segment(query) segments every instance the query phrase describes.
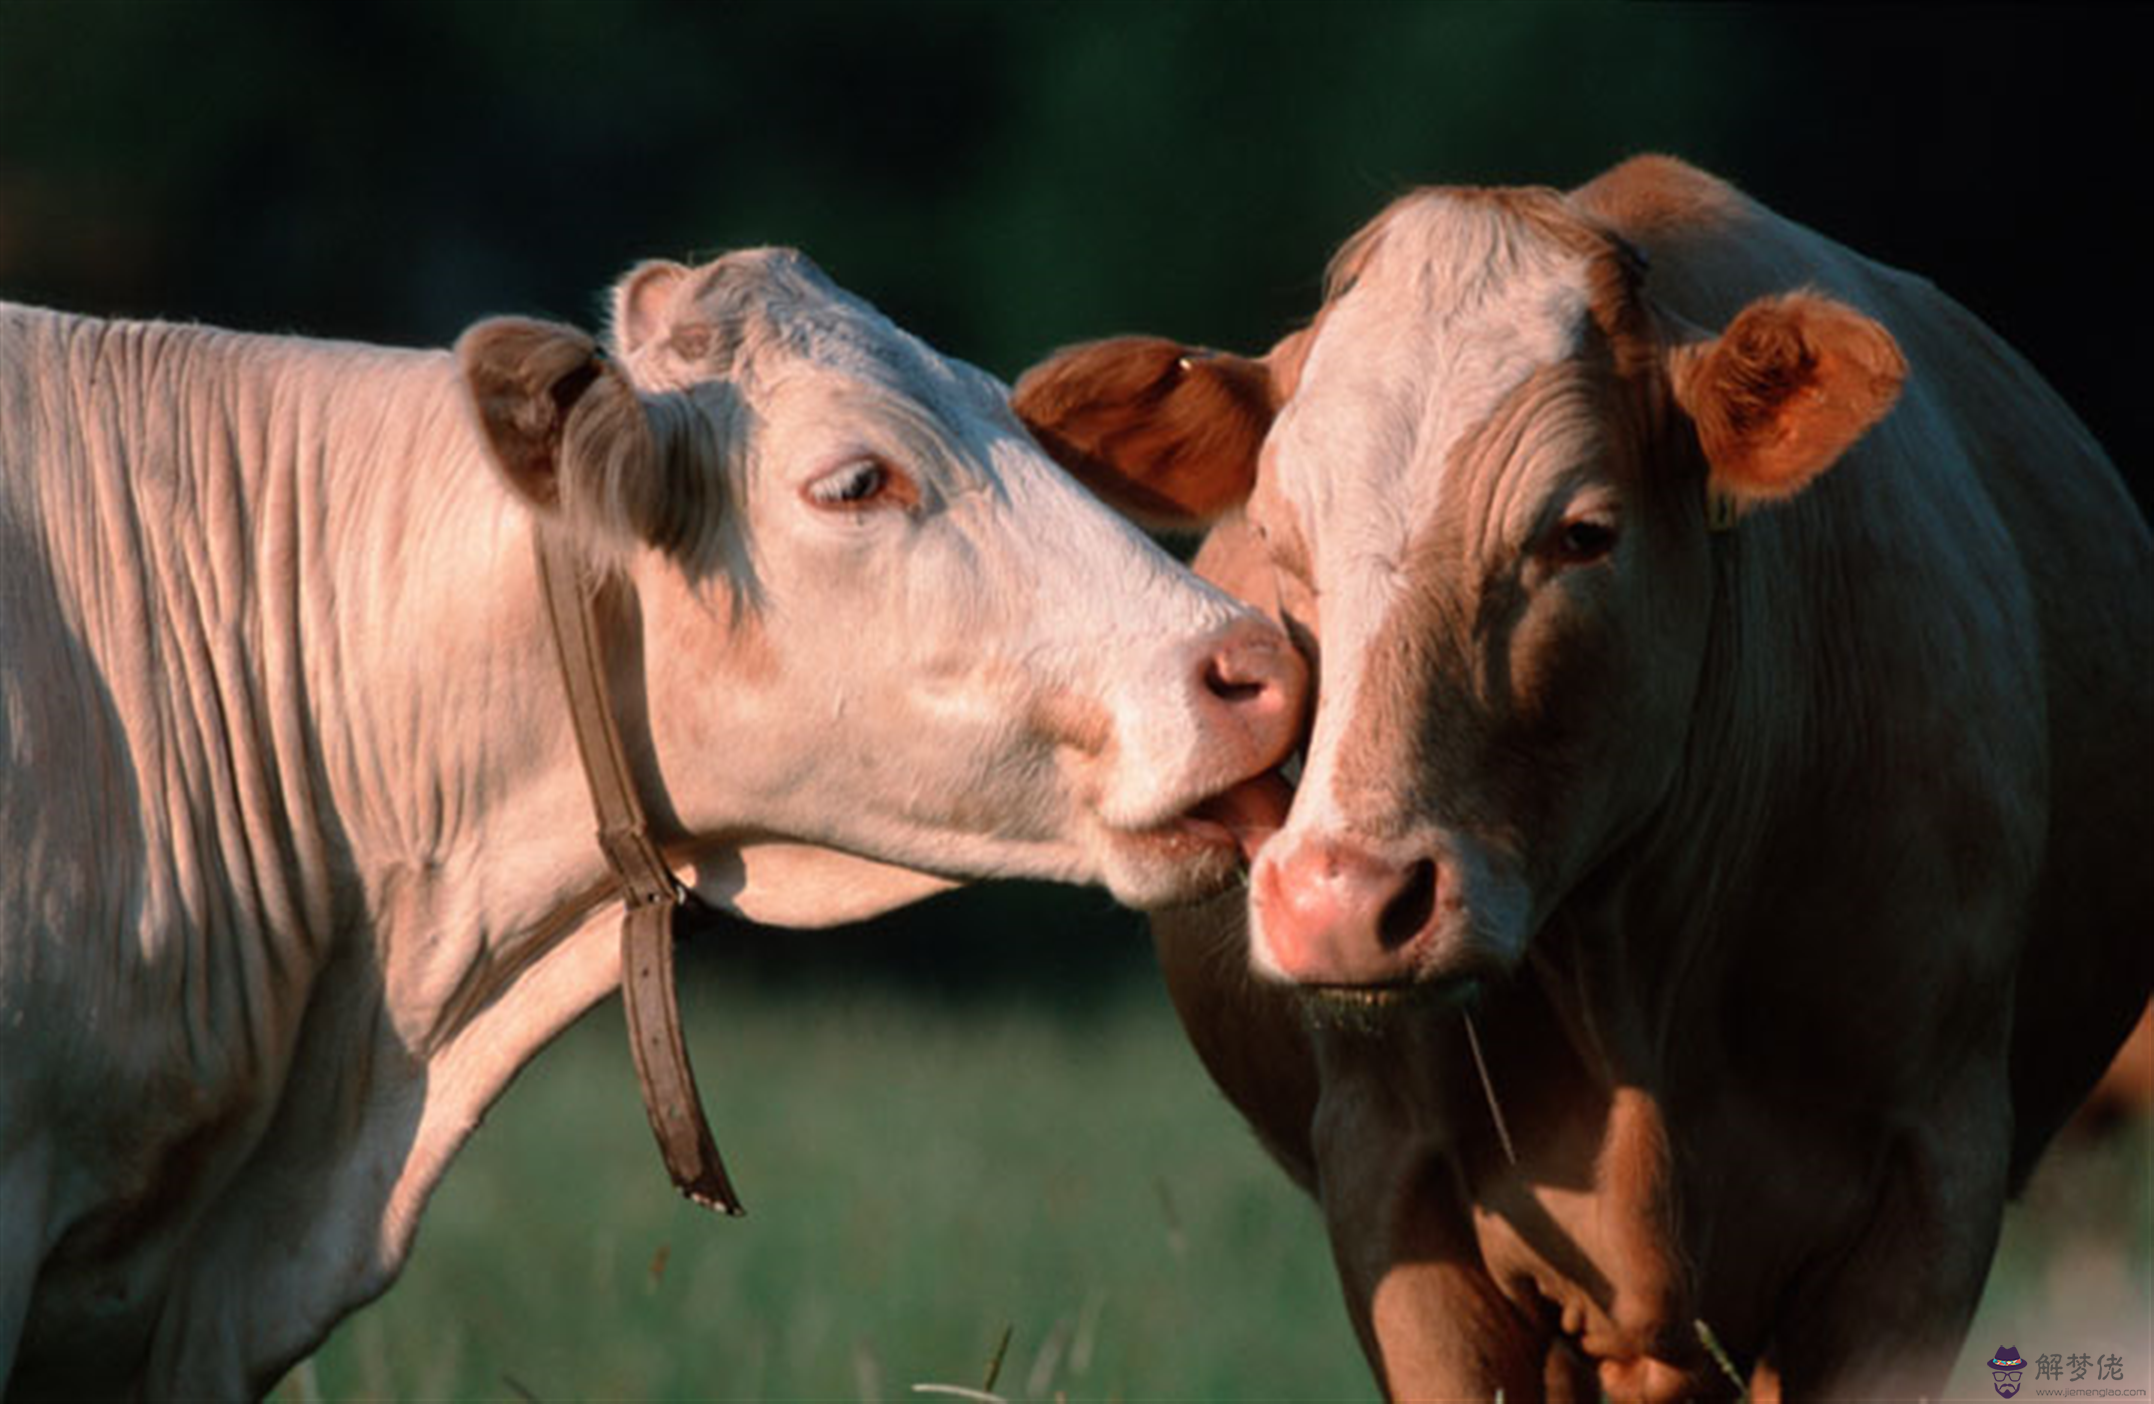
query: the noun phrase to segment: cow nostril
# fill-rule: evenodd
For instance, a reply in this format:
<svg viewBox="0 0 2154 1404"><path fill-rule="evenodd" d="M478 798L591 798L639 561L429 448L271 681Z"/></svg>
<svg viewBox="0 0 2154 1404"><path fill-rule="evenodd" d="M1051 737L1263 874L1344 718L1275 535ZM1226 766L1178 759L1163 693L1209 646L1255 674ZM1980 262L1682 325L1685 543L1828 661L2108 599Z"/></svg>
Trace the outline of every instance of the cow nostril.
<svg viewBox="0 0 2154 1404"><path fill-rule="evenodd" d="M1418 860L1409 870L1405 885L1385 906L1379 918L1378 934L1380 945L1387 950L1394 950L1406 945L1427 926L1434 912L1437 882L1437 867L1431 859Z"/></svg>
<svg viewBox="0 0 2154 1404"><path fill-rule="evenodd" d="M1214 696L1230 704L1249 702L1261 696L1269 685L1267 679L1261 675L1250 677L1238 676L1223 656L1215 656L1207 661L1203 676L1204 687Z"/></svg>

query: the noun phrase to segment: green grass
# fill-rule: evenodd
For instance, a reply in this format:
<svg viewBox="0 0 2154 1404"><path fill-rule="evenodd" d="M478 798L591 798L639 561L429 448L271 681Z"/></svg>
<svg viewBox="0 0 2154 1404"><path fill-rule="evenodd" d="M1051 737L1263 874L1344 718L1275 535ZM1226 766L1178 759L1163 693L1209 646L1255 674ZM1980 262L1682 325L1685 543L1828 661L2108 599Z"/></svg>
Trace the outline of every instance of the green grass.
<svg viewBox="0 0 2154 1404"><path fill-rule="evenodd" d="M995 1388L1010 1399L1365 1400L1376 1397L1342 1309L1316 1212L1261 1153L1203 1076L1154 983L1140 978L1078 987L998 982L961 999L906 985L716 973L696 968L684 1013L714 1125L751 1214L730 1222L683 1204L668 1186L644 1121L616 1006L601 1008L542 1057L509 1093L452 1170L425 1221L409 1271L382 1301L351 1319L279 1394L282 1399L900 1399L922 1381L977 1388L1005 1328L1011 1337ZM1951 1395L1993 1399L1983 1361L2000 1344L2039 1354L2121 1355L2131 1388L2154 1376L2154 1148L2145 1125L2094 1150L2055 1157L2014 1211Z"/></svg>
<svg viewBox="0 0 2154 1404"><path fill-rule="evenodd" d="M868 989L822 997L805 987L692 991L684 1015L711 1118L750 1215L731 1222L686 1205L669 1188L645 1123L616 1005L597 1010L525 1072L452 1168L421 1229L409 1270L380 1302L346 1322L282 1398L813 1399L903 1398L921 1381L978 1388L1003 1329L1012 1336L996 1389L1011 1398L1372 1399L1375 1392L1352 1340L1316 1212L1259 1151L1188 1053L1162 994L1141 983L1057 1013L1033 998L941 1000Z"/></svg>

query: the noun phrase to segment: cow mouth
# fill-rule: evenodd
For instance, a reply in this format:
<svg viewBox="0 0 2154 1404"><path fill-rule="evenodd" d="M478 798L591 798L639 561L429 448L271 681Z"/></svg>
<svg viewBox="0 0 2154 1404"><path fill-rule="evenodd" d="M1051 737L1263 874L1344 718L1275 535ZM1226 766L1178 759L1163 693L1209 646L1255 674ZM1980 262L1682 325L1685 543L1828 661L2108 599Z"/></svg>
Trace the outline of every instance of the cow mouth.
<svg viewBox="0 0 2154 1404"><path fill-rule="evenodd" d="M1313 1026L1372 1031L1399 1017L1452 1010L1471 1010L1481 997L1484 982L1474 975L1436 980L1415 980L1368 984L1307 984L1294 987L1304 1019Z"/></svg>
<svg viewBox="0 0 2154 1404"><path fill-rule="evenodd" d="M1202 800L1173 819L1141 836L1202 849L1236 849L1244 866L1252 862L1260 848L1284 824L1293 796L1292 786L1276 767L1242 780Z"/></svg>
<svg viewBox="0 0 2154 1404"><path fill-rule="evenodd" d="M1293 791L1276 771L1266 771L1239 781L1203 798L1171 818L1144 828L1104 830L1110 851L1107 885L1124 904L1143 910L1157 910L1208 898L1230 886L1246 869L1261 846L1284 822Z"/></svg>

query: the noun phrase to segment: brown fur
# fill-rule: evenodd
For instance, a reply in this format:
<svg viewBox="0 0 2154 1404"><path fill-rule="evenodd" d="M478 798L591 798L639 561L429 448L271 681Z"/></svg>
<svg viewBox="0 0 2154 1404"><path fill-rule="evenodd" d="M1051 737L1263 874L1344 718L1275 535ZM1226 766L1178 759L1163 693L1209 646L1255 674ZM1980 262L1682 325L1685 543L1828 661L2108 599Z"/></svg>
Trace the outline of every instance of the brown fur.
<svg viewBox="0 0 2154 1404"><path fill-rule="evenodd" d="M1155 922L1165 976L1203 1063L1324 1212L1354 1323L1385 1391L1407 1397L1676 1399L1733 1394L1697 1323L1747 1372L1753 1389L1796 1396L1935 1393L1979 1296L2003 1203L2145 1007L2154 961L2138 917L2154 901L2138 846L2154 788L2154 547L2108 461L2034 370L1932 286L1859 257L1665 156L1628 162L1572 193L1448 191L1588 259L1590 313L1603 338L1499 408L1449 465L1469 491L1420 524L1408 564L1413 608L1372 634L1388 661L1361 674L1391 700L1356 744L1389 748L1357 778L1373 826L1392 836L1446 823L1462 802L1489 809L1528 838L1538 914L1524 959L1483 990L1488 1091L1442 1000L1400 1006L1370 1028L1305 1021L1295 992L1251 979L1243 910ZM1552 611L1536 640L1519 567L1488 553L1493 478L1481 470L1532 454L1538 401L1580 375L1619 391L1594 401L1609 445L1582 470L1622 489L1637 597L1601 597L1629 626ZM1223 582L1262 604L1277 592L1252 568L1295 508L1266 472L1198 558ZM1395 228L1379 215L1332 262L1328 297L1371 275ZM1755 507L1729 537L1708 537L1701 486ZM1082 417L1085 376L1112 383L1098 356L1063 382L1059 413ZM1572 758L1557 743L1600 726L1597 748ZM1599 818L1613 801L1646 805L1619 825ZM1147 426L1102 425L1101 443Z"/></svg>
<svg viewBox="0 0 2154 1404"><path fill-rule="evenodd" d="M1752 303L1713 343L1679 351L1673 380L1677 401L1694 421L1715 488L1740 502L1754 503L1791 497L1837 460L1894 405L1907 374L1906 363L1890 333L1874 321L1837 302L1815 295L1796 294Z"/></svg>
<svg viewBox="0 0 2154 1404"><path fill-rule="evenodd" d="M1741 201L1727 184L1673 157L1649 154L1632 158L1595 180L1590 188L1593 198L1588 206L1602 220L1640 240L1656 240L1669 235L1687 236L1715 231L1741 214Z"/></svg>
<svg viewBox="0 0 2154 1404"><path fill-rule="evenodd" d="M1192 349L1158 338L1128 338L1071 348L1022 378L1013 392L1013 407L1049 453L1103 498L1145 524L1169 529L1208 523L1249 494L1257 455L1275 408L1269 372L1260 362Z"/></svg>
<svg viewBox="0 0 2154 1404"><path fill-rule="evenodd" d="M1249 496L1257 480L1259 454L1276 412L1292 397L1330 305L1346 294L1380 245L1394 212L1420 193L1399 199L1343 245L1326 269L1324 306L1310 326L1286 335L1260 360L1191 347L1155 336L1118 337L1064 348L1020 377L1012 398L1013 409L1051 456L1108 502L1146 526L1170 530L1210 524ZM1449 189L1446 195L1497 204L1591 262L1591 312L1623 375L1643 374L1653 353L1653 332L1637 292L1646 268L1639 251L1612 231L1565 213L1561 195L1549 190Z"/></svg>

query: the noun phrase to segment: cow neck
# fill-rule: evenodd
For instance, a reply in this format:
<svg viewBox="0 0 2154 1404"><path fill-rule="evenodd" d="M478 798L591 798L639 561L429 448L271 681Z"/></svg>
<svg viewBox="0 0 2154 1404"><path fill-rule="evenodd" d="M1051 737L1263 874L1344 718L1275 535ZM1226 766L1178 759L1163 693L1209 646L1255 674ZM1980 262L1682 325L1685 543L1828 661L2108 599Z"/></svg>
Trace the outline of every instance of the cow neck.
<svg viewBox="0 0 2154 1404"><path fill-rule="evenodd" d="M734 1217L745 1212L720 1156L706 1118L682 1034L673 969L677 923L685 907L701 904L676 876L653 842L608 699L596 607L596 586L580 557L542 527L534 535L539 584L563 680L579 755L597 819L597 842L622 894L621 963L622 994L633 1055L646 1112L670 1176L686 1198Z"/></svg>

